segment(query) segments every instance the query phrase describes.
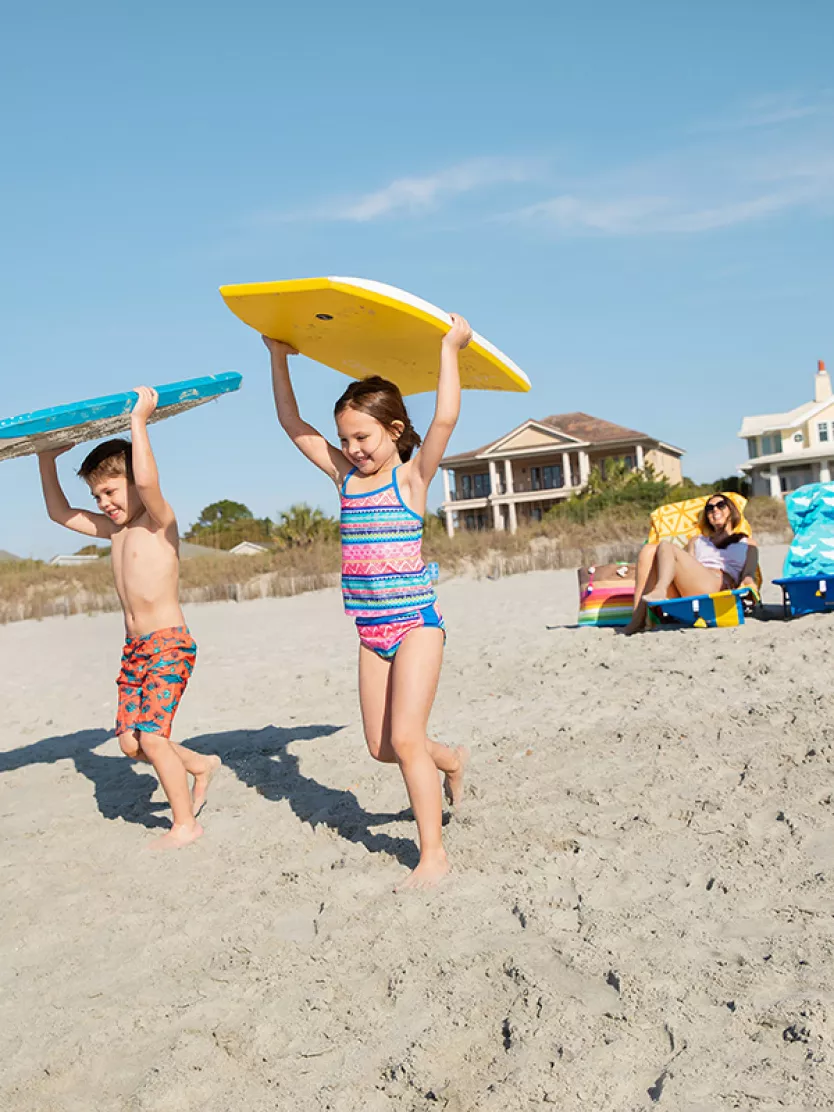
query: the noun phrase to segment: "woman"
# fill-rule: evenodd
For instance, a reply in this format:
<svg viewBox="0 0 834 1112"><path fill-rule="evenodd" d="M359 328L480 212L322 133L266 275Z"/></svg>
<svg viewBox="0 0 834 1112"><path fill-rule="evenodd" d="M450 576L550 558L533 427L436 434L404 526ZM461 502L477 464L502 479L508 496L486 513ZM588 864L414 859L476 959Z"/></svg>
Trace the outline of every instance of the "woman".
<svg viewBox="0 0 834 1112"><path fill-rule="evenodd" d="M755 586L754 576L758 563L758 551L745 535L736 531L741 521L741 515L735 503L725 495L718 493L708 498L700 522L701 534L689 541L685 550L668 540L656 545L645 545L638 558L635 591L637 601L631 621L623 632L630 634L648 627L648 603L668 598L712 594L741 586Z"/></svg>

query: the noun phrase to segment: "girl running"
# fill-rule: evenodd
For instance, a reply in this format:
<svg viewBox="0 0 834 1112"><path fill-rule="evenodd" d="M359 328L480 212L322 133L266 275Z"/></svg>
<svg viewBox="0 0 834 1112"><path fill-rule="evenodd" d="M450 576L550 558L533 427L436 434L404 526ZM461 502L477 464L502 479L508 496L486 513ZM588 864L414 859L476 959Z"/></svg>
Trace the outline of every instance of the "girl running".
<svg viewBox="0 0 834 1112"><path fill-rule="evenodd" d="M342 584L346 612L355 619L359 638L359 697L366 741L373 759L399 765L417 824L420 852L419 863L402 888L427 888L435 885L450 871L441 835L442 807L438 770L444 774L446 796L453 805L461 801L468 751L462 746L452 749L427 738L427 725L438 682L445 638L444 626L421 550L428 487L437 470L460 413L459 351L467 345L473 333L465 319L453 315L451 330L443 337L435 414L423 444L412 426L398 387L377 376L353 382L336 403L334 412L340 447L336 448L300 417L290 378L287 357L297 353L289 344L263 337L271 356L274 395L280 423L299 450L334 481L341 493Z"/></svg>

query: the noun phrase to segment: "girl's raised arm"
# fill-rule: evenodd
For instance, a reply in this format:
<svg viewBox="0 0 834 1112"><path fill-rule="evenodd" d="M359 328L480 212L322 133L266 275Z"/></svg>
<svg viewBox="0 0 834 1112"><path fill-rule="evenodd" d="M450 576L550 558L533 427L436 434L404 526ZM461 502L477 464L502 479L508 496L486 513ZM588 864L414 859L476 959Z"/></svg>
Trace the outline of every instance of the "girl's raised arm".
<svg viewBox="0 0 834 1112"><path fill-rule="evenodd" d="M463 317L451 313L452 326L442 340L440 368L434 416L422 445L414 461L412 473L412 483L415 475L426 489L436 473L458 419L460 410L460 395L461 391L458 358L460 350L466 347L472 337L472 329Z"/></svg>
<svg viewBox="0 0 834 1112"><path fill-rule="evenodd" d="M263 336L263 340L270 353L271 358L273 387L276 409L280 424L296 446L307 458L329 476L338 485L342 482L346 468L346 461L341 451L328 442L324 436L301 418L289 374L288 356L299 354L290 344Z"/></svg>

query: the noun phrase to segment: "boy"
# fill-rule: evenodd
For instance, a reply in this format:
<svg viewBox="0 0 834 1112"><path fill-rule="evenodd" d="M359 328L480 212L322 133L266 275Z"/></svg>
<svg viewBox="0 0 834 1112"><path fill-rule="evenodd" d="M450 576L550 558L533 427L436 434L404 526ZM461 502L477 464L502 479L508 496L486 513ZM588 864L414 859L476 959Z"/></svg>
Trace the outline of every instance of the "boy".
<svg viewBox="0 0 834 1112"><path fill-rule="evenodd" d="M78 473L87 482L100 513L71 508L60 486L55 460L70 447L40 453L39 460L42 487L49 516L54 521L84 535L111 539L114 582L125 615L126 641L118 683L119 697L116 731L121 749L127 756L152 764L172 808L172 829L153 843L154 848L179 848L197 840L204 833L196 818L204 803L209 783L221 764L218 756L203 756L170 741L171 724L194 665L197 647L187 628L178 600L179 540L176 516L162 495L146 425L159 400L153 388L140 387L131 418L132 443L121 439L104 442L87 455ZM193 799L188 789L187 772L194 777Z"/></svg>

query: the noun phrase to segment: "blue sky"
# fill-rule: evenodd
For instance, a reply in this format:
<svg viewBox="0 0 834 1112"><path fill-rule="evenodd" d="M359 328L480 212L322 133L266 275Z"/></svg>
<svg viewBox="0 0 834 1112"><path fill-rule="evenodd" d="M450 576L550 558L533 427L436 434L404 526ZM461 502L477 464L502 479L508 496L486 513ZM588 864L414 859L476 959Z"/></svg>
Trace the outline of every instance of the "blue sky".
<svg viewBox="0 0 834 1112"><path fill-rule="evenodd" d="M3 151L0 296L0 416L123 389L236 368L245 375L241 394L155 427L153 436L166 492L185 528L207 503L225 497L245 502L260 516L305 499L335 513L333 490L284 440L271 414L266 354L258 337L229 314L216 290L224 283L343 273L390 282L467 317L526 371L534 384L529 395L467 393L452 449L482 444L527 418L580 409L685 447L685 472L703 480L731 472L744 455L736 434L743 414L787 409L809 398L816 358L834 359L832 218L834 214L834 9L828 0L659 2L390 4L158 3L34 3L5 14L0 75ZM45 520L33 458L0 463L0 548L44 558L82 543ZM346 379L299 359L295 377L304 416L330 432L332 406ZM409 406L418 428L426 428L432 399L420 395ZM64 464L68 494L82 502L86 492Z"/></svg>

